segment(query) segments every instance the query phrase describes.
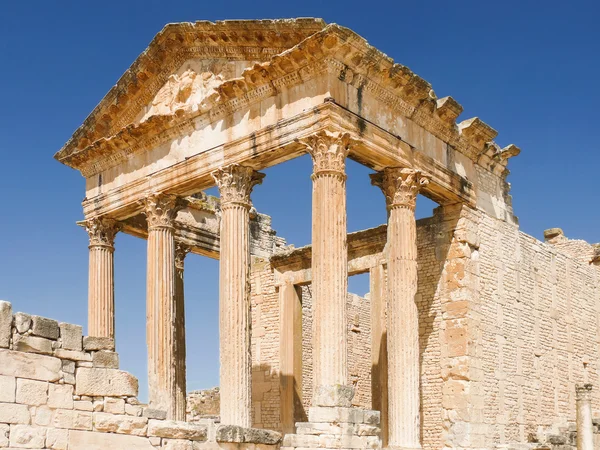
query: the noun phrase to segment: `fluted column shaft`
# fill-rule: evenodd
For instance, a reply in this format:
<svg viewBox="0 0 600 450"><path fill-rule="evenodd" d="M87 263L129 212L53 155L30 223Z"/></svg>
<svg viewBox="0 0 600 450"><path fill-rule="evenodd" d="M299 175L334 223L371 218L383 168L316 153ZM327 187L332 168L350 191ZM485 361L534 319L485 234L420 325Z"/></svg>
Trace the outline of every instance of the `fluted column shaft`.
<svg viewBox="0 0 600 450"><path fill-rule="evenodd" d="M191 249L187 246L178 242L175 244L175 311L174 315L175 327L174 353L175 361L175 399L174 420L186 421L186 404L187 400L186 377L186 350L185 311L184 288L184 261L187 254Z"/></svg>
<svg viewBox="0 0 600 450"><path fill-rule="evenodd" d="M313 385L315 389L313 404L321 406L350 406L354 390L348 386L347 347L347 228L345 160L348 153L349 138L347 134L321 132L302 141L313 158L312 223L312 256L313 324Z"/></svg>
<svg viewBox="0 0 600 450"><path fill-rule="evenodd" d="M592 384L586 384L581 386L576 386L576 404L577 450L594 450L594 441L592 407Z"/></svg>
<svg viewBox="0 0 600 450"><path fill-rule="evenodd" d="M175 419L177 415L178 388L177 383L177 344L176 319L177 315L176 300L174 220L178 211L183 205L177 197L164 194L152 194L145 199L146 214L148 223L147 284L147 334L149 398L150 405L154 408L165 410L169 419Z"/></svg>
<svg viewBox="0 0 600 450"><path fill-rule="evenodd" d="M387 257L388 271L388 322L387 326L388 366L388 446L393 448L412 449L421 448L420 437L420 378L418 309L415 300L417 288L417 247L415 209L416 199L420 186L427 184L427 179L418 172L410 169L388 168L372 176L373 184L380 186L386 197L388 213Z"/></svg>
<svg viewBox="0 0 600 450"><path fill-rule="evenodd" d="M213 176L219 188L221 203L219 301L220 333L220 408L221 424L252 427L251 406L251 353L250 332L251 326L250 303L250 250L249 227L250 194L254 185L259 184L264 176L248 167L235 164L215 171Z"/></svg>
<svg viewBox="0 0 600 450"><path fill-rule="evenodd" d="M114 338L114 238L120 227L116 221L106 218L96 218L87 220L83 224L90 237L89 254L88 305L88 335L93 336Z"/></svg>

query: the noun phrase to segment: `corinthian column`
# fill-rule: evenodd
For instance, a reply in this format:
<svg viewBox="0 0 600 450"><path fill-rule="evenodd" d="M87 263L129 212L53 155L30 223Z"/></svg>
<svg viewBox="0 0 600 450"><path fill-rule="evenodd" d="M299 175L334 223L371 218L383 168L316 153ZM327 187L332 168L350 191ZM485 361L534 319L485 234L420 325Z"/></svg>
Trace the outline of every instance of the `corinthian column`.
<svg viewBox="0 0 600 450"><path fill-rule="evenodd" d="M174 420L186 421L186 363L185 320L184 283L184 260L191 248L187 245L177 242L175 246L175 312L174 316L175 326L175 353L175 401Z"/></svg>
<svg viewBox="0 0 600 450"><path fill-rule="evenodd" d="M220 241L220 293L219 304L220 326L220 408L221 424L252 427L251 403L250 290L249 276L250 268L249 214L251 206L250 195L254 186L261 183L264 175L248 167L233 164L212 173L220 192L221 210Z"/></svg>
<svg viewBox="0 0 600 450"><path fill-rule="evenodd" d="M178 355L177 344L176 319L177 315L176 298L174 223L178 210L184 206L184 202L176 196L163 194L152 194L147 196L144 202L148 226L147 281L147 332L149 397L150 405L154 408L165 410L169 419L176 419L178 391L177 378Z"/></svg>
<svg viewBox="0 0 600 450"><path fill-rule="evenodd" d="M120 230L120 225L114 220L106 218L95 218L86 220L83 224L90 237L89 254L88 325L88 335L93 336L114 338L114 241L116 233Z"/></svg>
<svg viewBox="0 0 600 450"><path fill-rule="evenodd" d="M418 309L414 299L417 289L417 250L415 213L416 198L420 187L427 184L429 180L413 169L387 168L384 171L371 176L373 184L381 188L386 198L388 214L387 254L388 274L388 317L387 334L388 358L388 446L403 449L420 449L420 384L419 339Z"/></svg>
<svg viewBox="0 0 600 450"><path fill-rule="evenodd" d="M352 386L348 386L347 351L347 238L345 161L348 153L349 135L322 131L302 141L313 159L312 226L312 280L314 321L313 326L313 385L315 389L312 402L316 406L350 406L354 391Z"/></svg>

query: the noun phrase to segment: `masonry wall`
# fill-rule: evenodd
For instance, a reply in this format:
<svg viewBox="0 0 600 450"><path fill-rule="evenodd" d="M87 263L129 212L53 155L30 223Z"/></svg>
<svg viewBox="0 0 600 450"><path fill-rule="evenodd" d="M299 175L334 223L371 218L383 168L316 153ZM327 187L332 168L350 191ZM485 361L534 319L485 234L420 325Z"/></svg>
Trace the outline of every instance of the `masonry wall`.
<svg viewBox="0 0 600 450"><path fill-rule="evenodd" d="M543 440L543 432L575 421L575 384L586 382L594 384L593 409L597 411L600 407L600 385L598 377L599 351L599 291L600 269L580 257L585 246L591 254L591 246L580 241L563 242L559 247L543 243L519 231L518 227L483 215L480 227L480 265L483 330L482 343L485 395L485 421L488 426L488 446Z"/></svg>

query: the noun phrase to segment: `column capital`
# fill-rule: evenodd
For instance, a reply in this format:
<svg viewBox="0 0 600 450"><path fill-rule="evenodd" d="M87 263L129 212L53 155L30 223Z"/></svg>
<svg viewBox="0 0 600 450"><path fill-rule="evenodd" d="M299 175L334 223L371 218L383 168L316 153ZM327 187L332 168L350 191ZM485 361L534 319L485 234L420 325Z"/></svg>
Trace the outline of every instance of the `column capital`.
<svg viewBox="0 0 600 450"><path fill-rule="evenodd" d="M222 208L233 205L240 205L249 209L251 205L250 195L255 185L261 184L265 174L256 171L249 167L236 164L232 164L225 167L221 167L211 173L219 189L221 205Z"/></svg>
<svg viewBox="0 0 600 450"><path fill-rule="evenodd" d="M90 242L90 247L100 246L107 247L114 249L114 241L116 234L121 230L121 224L114 219L102 217L98 217L92 218L79 223L85 228L89 236Z"/></svg>
<svg viewBox="0 0 600 450"><path fill-rule="evenodd" d="M184 262L185 258L192 248L190 246L177 241L176 240L175 247L175 268L183 270L184 268Z"/></svg>
<svg viewBox="0 0 600 450"><path fill-rule="evenodd" d="M305 138L296 140L305 147L311 156L313 161L313 175L326 174L339 175L345 177L345 162L349 151L351 140L349 133L339 132L332 132L325 129Z"/></svg>
<svg viewBox="0 0 600 450"><path fill-rule="evenodd" d="M186 201L183 199L175 195L162 193L153 193L147 195L142 201L148 225L148 230L159 228L170 228L174 227L174 222L178 212L186 206Z"/></svg>
<svg viewBox="0 0 600 450"><path fill-rule="evenodd" d="M429 177L425 175L418 170L408 168L394 167L389 167L381 171L370 175L372 184L379 187L386 198L387 209L390 210L398 207L407 208L414 210L416 205L416 198L421 187L426 186L429 182Z"/></svg>

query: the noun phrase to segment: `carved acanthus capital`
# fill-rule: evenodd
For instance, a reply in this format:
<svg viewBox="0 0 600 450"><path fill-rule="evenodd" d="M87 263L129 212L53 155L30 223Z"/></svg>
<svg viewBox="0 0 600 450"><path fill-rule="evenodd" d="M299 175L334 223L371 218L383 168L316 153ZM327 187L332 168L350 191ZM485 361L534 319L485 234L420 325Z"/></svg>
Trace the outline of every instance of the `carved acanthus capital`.
<svg viewBox="0 0 600 450"><path fill-rule="evenodd" d="M155 228L169 228L173 227L177 213L187 205L187 202L183 199L175 195L160 193L154 193L146 196L142 201L148 225L148 230Z"/></svg>
<svg viewBox="0 0 600 450"><path fill-rule="evenodd" d="M306 147L313 160L313 175L317 175L323 173L335 174L345 176L345 163L349 150L351 139L349 133L333 132L324 130L305 138L297 141Z"/></svg>
<svg viewBox="0 0 600 450"><path fill-rule="evenodd" d="M121 224L114 219L98 217L89 219L82 222L78 222L78 224L84 227L89 235L90 247L99 246L114 248L114 242L116 234L121 230Z"/></svg>
<svg viewBox="0 0 600 450"><path fill-rule="evenodd" d="M375 174L370 175L371 179L373 185L380 187L386 198L387 209L392 209L398 207L408 208L414 210L416 205L416 198L421 188L429 183L429 178L417 170L406 168L392 167L394 168L386 168L382 171Z"/></svg>
<svg viewBox="0 0 600 450"><path fill-rule="evenodd" d="M226 167L222 167L216 170L211 174L219 189L221 205L222 208L235 204L244 206L249 209L251 206L250 196L254 186L261 183L266 174L258 172L251 168L237 164L233 164Z"/></svg>
<svg viewBox="0 0 600 450"><path fill-rule="evenodd" d="M184 264L185 258L190 251L191 247L187 245L177 241L175 244L175 268L183 270L184 268Z"/></svg>

